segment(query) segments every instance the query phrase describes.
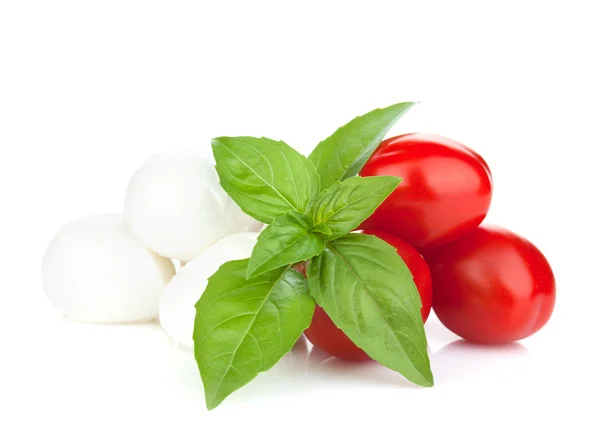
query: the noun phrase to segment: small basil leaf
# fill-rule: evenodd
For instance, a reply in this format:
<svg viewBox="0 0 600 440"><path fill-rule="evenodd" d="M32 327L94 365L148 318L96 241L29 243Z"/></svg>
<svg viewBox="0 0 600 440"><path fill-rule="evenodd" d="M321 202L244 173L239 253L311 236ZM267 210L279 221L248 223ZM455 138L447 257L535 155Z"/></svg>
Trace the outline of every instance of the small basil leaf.
<svg viewBox="0 0 600 440"><path fill-rule="evenodd" d="M375 236L353 233L334 241L328 242L325 251L310 261L307 272L310 293L338 327L359 347L372 358L403 375L412 382L424 386L433 386L433 380L427 350L427 343L420 311L421 301L411 273L393 247Z"/></svg>
<svg viewBox="0 0 600 440"><path fill-rule="evenodd" d="M309 230L313 228L314 226L314 222L312 218L307 215L300 213L296 211L292 211L287 215L289 215L295 218L305 229Z"/></svg>
<svg viewBox="0 0 600 440"><path fill-rule="evenodd" d="M325 224L323 223L317 224L319 225L314 226L313 231L314 232L320 233L325 235L330 236L332 233L331 229Z"/></svg>
<svg viewBox="0 0 600 440"><path fill-rule="evenodd" d="M213 153L217 164L216 168L223 188L245 212L260 221L269 224L276 218L293 210L304 213L311 199L319 193L319 178L313 165L309 160L283 142L264 138L240 137L220 137L212 140Z"/></svg>
<svg viewBox="0 0 600 440"><path fill-rule="evenodd" d="M400 178L389 176L376 176L372 177L354 177L342 182L338 182L320 194L310 207L310 213L314 220L316 227L326 226L330 231L328 239L335 239L355 229L374 212L377 207L391 194L401 181Z"/></svg>
<svg viewBox="0 0 600 440"><path fill-rule="evenodd" d="M303 221L297 218L303 214L280 216L261 233L251 255L247 270L247 277L249 278L280 267L307 260L322 252L324 248L324 240L320 235L309 232L312 226L308 217Z"/></svg>
<svg viewBox="0 0 600 440"><path fill-rule="evenodd" d="M271 368L289 351L310 323L314 310L314 300L309 296L306 279L302 274L287 267L269 272L248 281L245 277L248 259L227 262L210 278L206 289L197 304L194 333L195 356L204 385L207 409L212 409L219 405L226 397L249 382L260 373Z"/></svg>
<svg viewBox="0 0 600 440"><path fill-rule="evenodd" d="M377 109L358 117L341 127L328 138L318 144L314 151L310 154L309 158L314 164L321 179L321 186L323 190L337 182L357 175L373 153L391 127L397 122L399 118L416 104L412 102L403 102L381 109Z"/></svg>

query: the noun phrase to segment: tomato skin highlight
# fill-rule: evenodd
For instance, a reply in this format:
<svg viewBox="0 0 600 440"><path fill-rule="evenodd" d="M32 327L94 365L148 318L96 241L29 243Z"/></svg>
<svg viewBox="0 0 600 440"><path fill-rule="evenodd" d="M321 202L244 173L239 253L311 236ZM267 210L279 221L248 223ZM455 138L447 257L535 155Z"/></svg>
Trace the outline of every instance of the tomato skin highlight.
<svg viewBox="0 0 600 440"><path fill-rule="evenodd" d="M391 233L420 249L430 249L450 242L478 226L486 216L491 202L492 190L492 179L489 166L478 154L458 142L435 134L412 133L393 137L383 141L361 171L360 176L377 176L388 175L400 177L404 180L359 229L375 229Z"/></svg>
<svg viewBox="0 0 600 440"><path fill-rule="evenodd" d="M553 311L556 297L556 285L552 269L543 254L528 240L502 227L483 225L461 238L426 255L432 275L433 285L433 308L440 321L450 330L463 338L477 343L492 344L508 343L528 337L542 328L548 321Z"/></svg>
<svg viewBox="0 0 600 440"><path fill-rule="evenodd" d="M321 351L337 358L349 361L365 361L371 359L367 354L353 343L333 322L322 308L317 305L311 324L304 334L313 345ZM422 304L421 312L423 323L428 319L432 305L432 283L430 271L425 260L415 248L399 238L384 232L373 230L364 230L363 233L377 236L396 248L397 252L404 261L411 272L420 295Z"/></svg>

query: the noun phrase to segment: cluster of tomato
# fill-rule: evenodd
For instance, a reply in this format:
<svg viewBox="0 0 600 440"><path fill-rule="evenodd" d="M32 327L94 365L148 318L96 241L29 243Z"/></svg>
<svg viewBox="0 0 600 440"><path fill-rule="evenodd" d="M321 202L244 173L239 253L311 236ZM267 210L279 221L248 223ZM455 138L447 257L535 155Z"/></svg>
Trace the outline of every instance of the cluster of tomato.
<svg viewBox="0 0 600 440"><path fill-rule="evenodd" d="M422 301L421 317L426 321L432 307L440 321L450 330L465 339L478 343L497 344L508 343L528 337L545 325L552 313L555 301L555 282L552 270L543 254L528 240L503 228L481 224L489 209L492 193L492 179L489 167L480 155L459 143L440 136L414 133L384 140L359 174L363 176L391 175L403 178L402 183L361 227L362 233L375 235L393 245L412 273ZM369 360L369 356L351 342L341 330L337 328L322 309L317 306L311 326L304 332L308 339L322 352L347 360Z"/></svg>

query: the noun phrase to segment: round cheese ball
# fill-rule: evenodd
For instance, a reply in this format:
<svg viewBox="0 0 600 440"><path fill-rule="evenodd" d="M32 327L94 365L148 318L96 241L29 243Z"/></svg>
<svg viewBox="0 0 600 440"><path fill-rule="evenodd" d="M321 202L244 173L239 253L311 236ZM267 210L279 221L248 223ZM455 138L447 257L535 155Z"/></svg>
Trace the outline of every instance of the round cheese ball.
<svg viewBox="0 0 600 440"><path fill-rule="evenodd" d="M42 266L43 287L50 302L61 312L69 318L77 321L106 324L144 322L157 318L159 300L164 288L176 272L172 261L157 255L144 247L132 233L120 214L102 214L83 218L68 224L58 231L45 253Z"/></svg>
<svg viewBox="0 0 600 440"><path fill-rule="evenodd" d="M214 242L233 233L259 230L262 224L244 213L220 186L218 176L211 161L190 151L186 151L155 156L147 160L132 178L127 189L124 211L126 219L135 235L140 239L145 246L163 256L184 261L189 261Z"/></svg>
<svg viewBox="0 0 600 440"><path fill-rule="evenodd" d="M218 270L220 266L229 261L249 258L257 241L258 233L248 232L233 234L222 239L213 244L184 266L167 286L161 298L159 310L159 318L161 325L165 331L175 342L190 347L194 345L192 339L195 317L195 305L208 283L208 278Z"/></svg>

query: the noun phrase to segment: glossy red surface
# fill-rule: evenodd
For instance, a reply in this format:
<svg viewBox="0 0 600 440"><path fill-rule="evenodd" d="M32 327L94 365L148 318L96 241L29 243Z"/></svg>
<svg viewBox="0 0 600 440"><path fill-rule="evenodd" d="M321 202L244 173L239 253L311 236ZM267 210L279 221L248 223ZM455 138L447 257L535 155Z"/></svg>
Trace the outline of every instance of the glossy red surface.
<svg viewBox="0 0 600 440"><path fill-rule="evenodd" d="M344 360L355 361L371 360L369 356L352 342L331 320L323 309L317 305L310 327L305 331L305 335L313 345L323 352ZM430 314L432 303L432 283L429 269L425 260L417 250L402 240L388 233L372 230L366 230L362 233L375 235L395 247L411 272L420 295L422 304L421 314L424 323Z"/></svg>
<svg viewBox="0 0 600 440"><path fill-rule="evenodd" d="M489 167L479 155L458 142L434 134L411 133L384 140L359 174L363 176L391 175L403 178L402 183L361 227L361 229L376 229L392 233L418 248L433 248L453 240L478 226L486 216L491 202L492 188L492 180Z"/></svg>
<svg viewBox="0 0 600 440"><path fill-rule="evenodd" d="M449 329L465 339L481 343L507 343L528 337L543 327L549 319L554 308L556 292L555 280L551 267L542 253L526 239L500 227L482 225L456 241L440 248L427 256L433 282L433 308L440 321Z"/></svg>

